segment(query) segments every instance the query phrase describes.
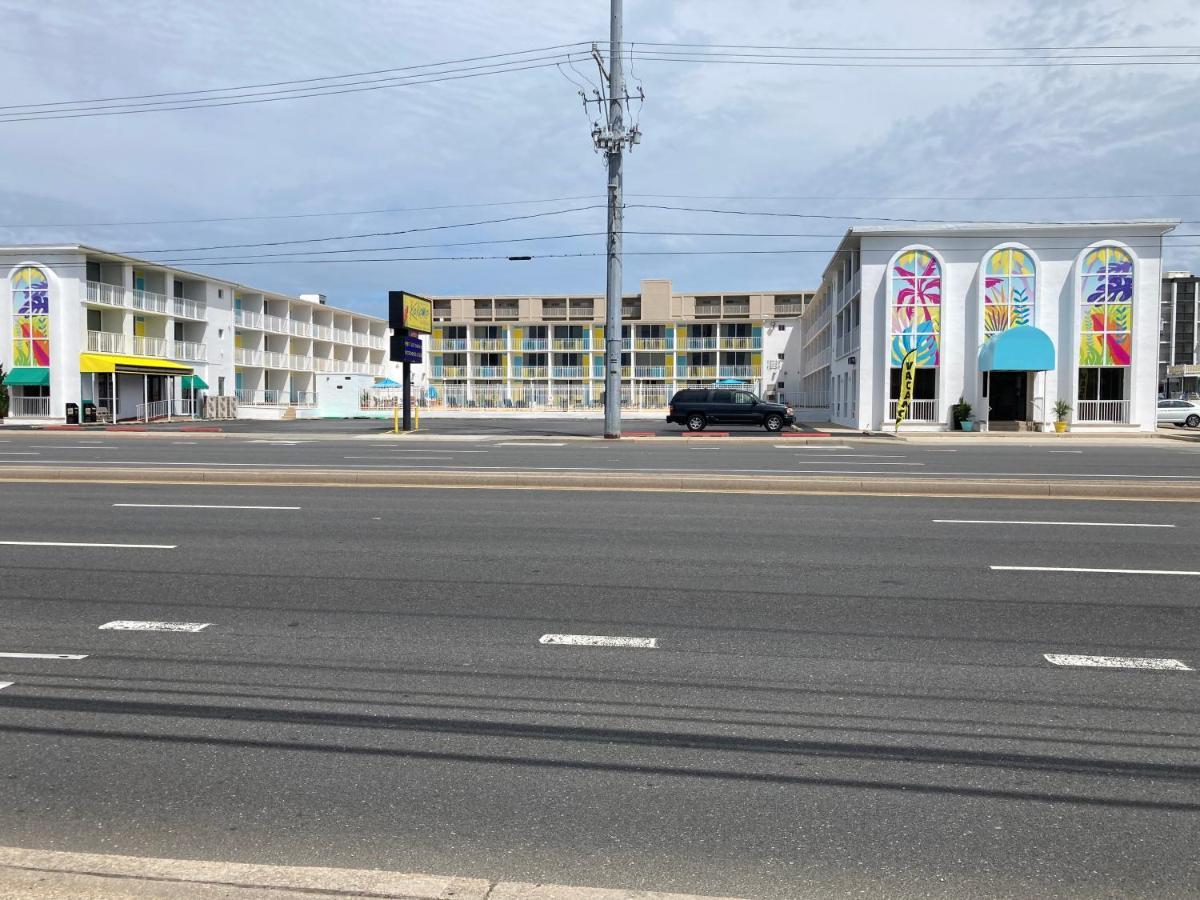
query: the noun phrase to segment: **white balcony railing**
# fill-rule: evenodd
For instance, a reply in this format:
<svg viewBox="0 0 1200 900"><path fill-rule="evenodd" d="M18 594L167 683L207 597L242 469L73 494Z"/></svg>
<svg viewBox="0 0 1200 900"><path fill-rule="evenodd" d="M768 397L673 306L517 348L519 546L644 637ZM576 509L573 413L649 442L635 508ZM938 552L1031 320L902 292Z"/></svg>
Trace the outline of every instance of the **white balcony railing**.
<svg viewBox="0 0 1200 900"><path fill-rule="evenodd" d="M263 361L265 366L269 368L280 369L288 369L290 364L290 358L289 354L280 352L267 351L263 353Z"/></svg>
<svg viewBox="0 0 1200 900"><path fill-rule="evenodd" d="M472 349L476 351L493 352L502 351L506 349L506 343L504 339L484 339L476 338L472 344Z"/></svg>
<svg viewBox="0 0 1200 900"><path fill-rule="evenodd" d="M635 346L637 350L667 350L672 349L672 343L670 339L666 338L637 338L635 341Z"/></svg>
<svg viewBox="0 0 1200 900"><path fill-rule="evenodd" d="M548 368L544 366L526 366L514 369L514 378L527 380L532 379L544 379L548 377Z"/></svg>
<svg viewBox="0 0 1200 900"><path fill-rule="evenodd" d="M13 394L9 400L9 415L14 418L50 417L51 398L47 396L39 397L29 397Z"/></svg>
<svg viewBox="0 0 1200 900"><path fill-rule="evenodd" d="M719 371L722 378L747 378L754 377L755 371L752 366L721 366Z"/></svg>
<svg viewBox="0 0 1200 900"><path fill-rule="evenodd" d="M206 345L198 342L184 341L174 341L174 349L173 358L177 359L202 361L206 359Z"/></svg>
<svg viewBox="0 0 1200 900"><path fill-rule="evenodd" d="M123 334L110 332L88 330L86 344L88 352L97 353L125 353L129 352L127 340L127 336Z"/></svg>
<svg viewBox="0 0 1200 900"><path fill-rule="evenodd" d="M126 292L122 286L103 283L99 282L89 281L86 285L85 300L91 303L115 307L126 307Z"/></svg>
<svg viewBox="0 0 1200 900"><path fill-rule="evenodd" d="M371 349L385 349L386 345L386 340L384 336L374 335L369 335L368 344Z"/></svg>
<svg viewBox="0 0 1200 900"><path fill-rule="evenodd" d="M345 329L334 328L333 339L338 342L348 344L352 343L352 332Z"/></svg>
<svg viewBox="0 0 1200 900"><path fill-rule="evenodd" d="M263 316L261 313L239 309L234 309L234 322L235 326L260 330L263 328Z"/></svg>
<svg viewBox="0 0 1200 900"><path fill-rule="evenodd" d="M717 366L686 366L683 370L684 376L688 378L717 378Z"/></svg>
<svg viewBox="0 0 1200 900"><path fill-rule="evenodd" d="M367 334L360 332L352 332L352 341L354 346L359 347L367 347L369 342Z"/></svg>
<svg viewBox="0 0 1200 900"><path fill-rule="evenodd" d="M459 352L466 351L468 346L468 341L464 338L455 338L453 339L444 339L432 341L431 346L431 350L435 352Z"/></svg>
<svg viewBox="0 0 1200 900"><path fill-rule="evenodd" d="M135 335L130 338L131 351L133 355L161 358L168 358L168 343L165 339Z"/></svg>
<svg viewBox="0 0 1200 900"><path fill-rule="evenodd" d="M685 339L684 349L691 350L705 350L716 349L718 345L718 341L716 337L689 337Z"/></svg>
<svg viewBox="0 0 1200 900"><path fill-rule="evenodd" d="M720 345L721 349L730 350L746 350L761 349L761 339L757 339L752 337L728 336L722 336L720 339Z"/></svg>
<svg viewBox="0 0 1200 900"><path fill-rule="evenodd" d="M263 323L266 330L278 333L289 333L289 325L288 320L282 317L271 315L263 315Z"/></svg>
<svg viewBox="0 0 1200 900"><path fill-rule="evenodd" d="M198 402L191 400L163 400L136 405L136 419L146 422L174 418L195 418Z"/></svg>
<svg viewBox="0 0 1200 900"><path fill-rule="evenodd" d="M169 298L165 295L149 291L134 289L131 293L131 308L149 312L167 314L169 307Z"/></svg>
<svg viewBox="0 0 1200 900"><path fill-rule="evenodd" d="M548 349L548 341L544 338L525 338L521 340L520 349L528 351L544 351Z"/></svg>
<svg viewBox="0 0 1200 900"><path fill-rule="evenodd" d="M937 399L913 399L910 404L908 415L905 421L912 422L938 422ZM896 418L898 400L890 399L888 403L888 421L894 422Z"/></svg>
<svg viewBox="0 0 1200 900"><path fill-rule="evenodd" d="M504 366L477 366L474 371L477 378L504 378Z"/></svg>
<svg viewBox="0 0 1200 900"><path fill-rule="evenodd" d="M371 364L364 362L352 362L352 373L357 374L372 374L373 370Z"/></svg>
<svg viewBox="0 0 1200 900"><path fill-rule="evenodd" d="M312 325L312 336L316 339L327 341L333 340L333 329L331 326L315 324Z"/></svg>
<svg viewBox="0 0 1200 900"><path fill-rule="evenodd" d="M240 348L234 348L234 361L235 365L255 366L263 366L263 355L262 351Z"/></svg>
<svg viewBox="0 0 1200 900"><path fill-rule="evenodd" d="M804 313L804 303L799 303L777 302L774 307L774 314L777 316L796 316Z"/></svg>
<svg viewBox="0 0 1200 900"><path fill-rule="evenodd" d="M567 339L559 338L555 338L552 343L553 349L557 351L580 351L587 349L587 341L584 339L571 338Z"/></svg>
<svg viewBox="0 0 1200 900"><path fill-rule="evenodd" d="M467 377L467 370L465 366L448 366L436 367L433 368L433 377L438 378L463 379Z"/></svg>
<svg viewBox="0 0 1200 900"><path fill-rule="evenodd" d="M1075 422L1084 423L1129 424L1130 402L1126 400L1086 400L1077 402Z"/></svg>
<svg viewBox="0 0 1200 900"><path fill-rule="evenodd" d="M312 359L312 371L320 373L327 373L335 371L333 365L335 361L327 358L316 357Z"/></svg>
<svg viewBox="0 0 1200 900"><path fill-rule="evenodd" d="M554 366L552 369L552 377L557 378L584 378L584 366Z"/></svg>
<svg viewBox="0 0 1200 900"><path fill-rule="evenodd" d="M666 377L666 366L636 366L634 370L634 377L639 378L649 378L660 379Z"/></svg>
<svg viewBox="0 0 1200 900"><path fill-rule="evenodd" d="M185 318L197 320L202 320L206 319L207 313L207 308L205 304L181 298L173 298L172 307L174 316L178 318Z"/></svg>
<svg viewBox="0 0 1200 900"><path fill-rule="evenodd" d="M291 354L289 366L293 371L311 371L312 367L312 358L306 355Z"/></svg>
<svg viewBox="0 0 1200 900"><path fill-rule="evenodd" d="M312 334L312 328L311 323L295 320L288 320L288 330L291 335L302 337L310 337Z"/></svg>

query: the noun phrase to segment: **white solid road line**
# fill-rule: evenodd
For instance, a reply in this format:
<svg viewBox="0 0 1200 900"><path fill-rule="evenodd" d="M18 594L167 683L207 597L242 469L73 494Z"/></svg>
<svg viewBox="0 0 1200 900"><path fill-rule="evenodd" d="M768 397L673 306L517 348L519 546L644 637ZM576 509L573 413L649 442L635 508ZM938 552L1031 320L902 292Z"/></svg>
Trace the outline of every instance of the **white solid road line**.
<svg viewBox="0 0 1200 900"><path fill-rule="evenodd" d="M1081 450L1049 450L1048 453L1062 453L1077 454L1081 454L1084 452Z"/></svg>
<svg viewBox="0 0 1200 900"><path fill-rule="evenodd" d="M437 455L431 455L429 456L415 456L399 458L405 460L450 460L454 457ZM346 456L342 459L358 460L365 459L369 459L381 460L390 459L390 457L381 455L372 455L360 456L357 455L353 456Z"/></svg>
<svg viewBox="0 0 1200 900"><path fill-rule="evenodd" d="M437 453L451 454L472 453L486 453L490 451L484 449L446 449L436 448ZM420 449L410 448L389 448L390 452L409 453L427 453L432 452L435 448Z"/></svg>
<svg viewBox="0 0 1200 900"><path fill-rule="evenodd" d="M652 649L658 647L658 642L656 638L621 637L611 636L558 634L546 634L539 639L539 643L550 645L613 647Z"/></svg>
<svg viewBox="0 0 1200 900"><path fill-rule="evenodd" d="M842 445L825 445L805 447L806 446L798 446L791 444L773 445L774 449L784 449L796 451L819 452L834 450L849 450L854 448Z"/></svg>
<svg viewBox="0 0 1200 900"><path fill-rule="evenodd" d="M1080 573L1111 574L1184 576L1200 576L1200 571L1139 569L1065 567L1015 566L993 565L989 567L995 571L1018 571Z"/></svg>
<svg viewBox="0 0 1200 900"><path fill-rule="evenodd" d="M718 451L723 448L717 447L688 447L687 450L706 451Z"/></svg>
<svg viewBox="0 0 1200 900"><path fill-rule="evenodd" d="M0 451L0 454L5 455L39 455L41 454L36 452L30 451Z"/></svg>
<svg viewBox="0 0 1200 900"><path fill-rule="evenodd" d="M149 503L113 503L112 507L135 508L170 508L193 509L218 509L241 510L301 510L301 506L263 506L239 505L191 504Z"/></svg>
<svg viewBox="0 0 1200 900"><path fill-rule="evenodd" d="M563 447L566 443L544 442L503 442L494 445L500 447Z"/></svg>
<svg viewBox="0 0 1200 900"><path fill-rule="evenodd" d="M1194 670L1177 659L1118 657L1060 654L1044 654L1044 659L1057 666L1147 669L1159 670L1192 671Z"/></svg>
<svg viewBox="0 0 1200 900"><path fill-rule="evenodd" d="M1070 526L1089 527L1122 527L1145 528L1175 528L1175 524L1139 523L1100 522L1058 521L1016 520L977 520L955 519L932 519L933 523L956 524L1028 525Z"/></svg>
<svg viewBox="0 0 1200 900"><path fill-rule="evenodd" d="M87 655L73 654L22 653L20 652L0 652L0 658L25 659L66 660L82 660L88 658Z"/></svg>
<svg viewBox="0 0 1200 900"><path fill-rule="evenodd" d="M198 443L197 441L172 441L172 445L194 445Z"/></svg>
<svg viewBox="0 0 1200 900"><path fill-rule="evenodd" d="M176 549L178 545L134 544L107 543L62 542L48 541L0 541L0 545L9 546L34 546L57 547L94 548L133 549Z"/></svg>
<svg viewBox="0 0 1200 900"><path fill-rule="evenodd" d="M198 632L208 627L213 623L166 622L154 621L117 620L99 626L99 630L155 631L178 632Z"/></svg>
<svg viewBox="0 0 1200 900"><path fill-rule="evenodd" d="M832 460L849 459L903 459L907 457L903 454L832 454L826 457L816 454L805 454L797 458L807 461L825 458Z"/></svg>
<svg viewBox="0 0 1200 900"><path fill-rule="evenodd" d="M12 686L14 682L0 682L0 690Z"/></svg>
<svg viewBox="0 0 1200 900"><path fill-rule="evenodd" d="M73 445L28 445L36 449L53 449L84 450L109 449L116 450L123 449L112 445L96 445L77 444Z"/></svg>

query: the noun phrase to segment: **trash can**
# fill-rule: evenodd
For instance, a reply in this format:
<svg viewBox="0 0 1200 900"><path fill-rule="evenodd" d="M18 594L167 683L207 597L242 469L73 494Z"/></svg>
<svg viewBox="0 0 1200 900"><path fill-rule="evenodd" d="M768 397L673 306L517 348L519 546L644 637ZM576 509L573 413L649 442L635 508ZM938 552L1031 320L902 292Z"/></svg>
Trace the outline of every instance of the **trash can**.
<svg viewBox="0 0 1200 900"><path fill-rule="evenodd" d="M97 416L97 408L95 403L86 400L82 405L82 422L85 424L94 424L98 421Z"/></svg>
<svg viewBox="0 0 1200 900"><path fill-rule="evenodd" d="M65 404L65 411L66 423L78 425L79 423L79 404L69 402Z"/></svg>

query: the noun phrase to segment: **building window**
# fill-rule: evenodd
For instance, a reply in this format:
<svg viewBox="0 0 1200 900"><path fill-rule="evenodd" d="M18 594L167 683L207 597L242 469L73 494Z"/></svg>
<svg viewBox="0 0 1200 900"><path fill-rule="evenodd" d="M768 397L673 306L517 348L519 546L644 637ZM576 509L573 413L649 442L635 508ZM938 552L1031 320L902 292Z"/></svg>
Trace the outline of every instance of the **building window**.
<svg viewBox="0 0 1200 900"><path fill-rule="evenodd" d="M911 250L903 253L893 263L890 282L891 338L890 365L900 367L909 352L916 351L916 365L920 368L936 369L939 361L941 266L930 252L923 250Z"/></svg>
<svg viewBox="0 0 1200 900"><path fill-rule="evenodd" d="M1115 246L1102 246L1087 252L1080 263L1081 305L1079 367L1110 366L1128 367L1131 361L1132 341L1132 310L1134 277L1133 260L1127 252Z"/></svg>
<svg viewBox="0 0 1200 900"><path fill-rule="evenodd" d="M13 367L48 367L50 362L49 301L48 280L46 274L39 268L28 266L18 269L11 279L13 316Z"/></svg>
<svg viewBox="0 0 1200 900"><path fill-rule="evenodd" d="M989 340L995 335L1014 327L1032 325L1034 321L1034 309L1036 297L1036 267L1032 257L1026 251L1015 248L1003 248L991 254L986 263L983 318L984 322L984 341Z"/></svg>

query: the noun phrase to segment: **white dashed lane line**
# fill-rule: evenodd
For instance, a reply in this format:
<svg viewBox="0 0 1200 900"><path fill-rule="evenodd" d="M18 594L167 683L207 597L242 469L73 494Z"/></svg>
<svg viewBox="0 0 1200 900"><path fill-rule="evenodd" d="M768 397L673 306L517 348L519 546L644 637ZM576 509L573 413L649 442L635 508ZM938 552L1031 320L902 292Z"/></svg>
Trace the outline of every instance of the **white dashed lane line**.
<svg viewBox="0 0 1200 900"><path fill-rule="evenodd" d="M1185 671L1194 670L1177 659L1096 656L1090 655L1044 654L1044 658L1053 665L1067 667L1116 668Z"/></svg>
<svg viewBox="0 0 1200 900"><path fill-rule="evenodd" d="M539 643L546 645L557 645L651 649L658 648L658 640L654 638L588 635L558 634L546 634L539 639Z"/></svg>
<svg viewBox="0 0 1200 900"><path fill-rule="evenodd" d="M430 449L396 448L388 448L390 452L401 453L423 453L436 452L442 454L482 453L490 452L485 449L445 449L437 448L435 452Z"/></svg>
<svg viewBox="0 0 1200 900"><path fill-rule="evenodd" d="M7 652L0 652L0 658L13 659L63 660L82 660L88 658L87 655L77 654L59 654L37 653Z"/></svg>
<svg viewBox="0 0 1200 900"><path fill-rule="evenodd" d="M4 690L3 689L13 685L13 682L0 682L0 690Z"/></svg>
<svg viewBox="0 0 1200 900"><path fill-rule="evenodd" d="M301 506L262 506L240 505L190 504L148 503L113 503L112 507L129 508L157 508L180 509L212 509L235 510L282 510L286 511L301 510Z"/></svg>
<svg viewBox="0 0 1200 900"><path fill-rule="evenodd" d="M108 543L59 542L51 541L0 541L0 545L9 546L54 547L91 548L122 549L176 549L178 545L134 544Z"/></svg>
<svg viewBox="0 0 1200 900"><path fill-rule="evenodd" d="M145 631L188 632L198 632L210 626L212 623L167 622L155 621L141 621L117 620L100 625L98 630Z"/></svg>
<svg viewBox="0 0 1200 900"><path fill-rule="evenodd" d="M563 447L566 443L540 442L506 442L498 443L493 446L502 447L537 447L541 448L550 447Z"/></svg>
<svg viewBox="0 0 1200 900"><path fill-rule="evenodd" d="M1062 521L1018 520L975 520L953 519L933 519L932 523L951 524L1013 525L1030 526L1037 526L1042 525L1051 526L1096 527L1158 528L1175 528L1175 524L1143 523L1098 522Z"/></svg>
<svg viewBox="0 0 1200 900"><path fill-rule="evenodd" d="M1151 575L1174 576L1200 576L1200 571L1176 570L1100 568L1070 567L1016 566L993 565L989 567L994 571L1054 572L1069 573L1102 574Z"/></svg>

